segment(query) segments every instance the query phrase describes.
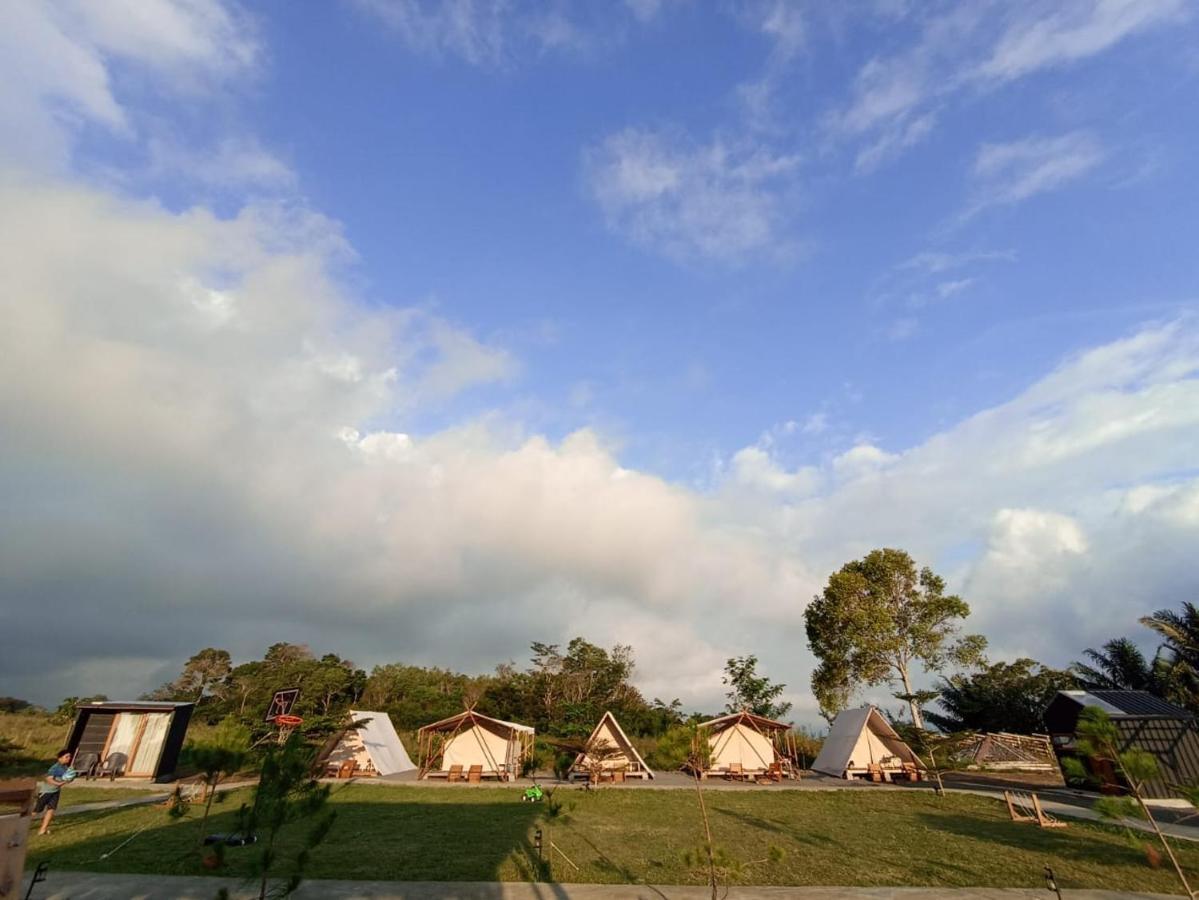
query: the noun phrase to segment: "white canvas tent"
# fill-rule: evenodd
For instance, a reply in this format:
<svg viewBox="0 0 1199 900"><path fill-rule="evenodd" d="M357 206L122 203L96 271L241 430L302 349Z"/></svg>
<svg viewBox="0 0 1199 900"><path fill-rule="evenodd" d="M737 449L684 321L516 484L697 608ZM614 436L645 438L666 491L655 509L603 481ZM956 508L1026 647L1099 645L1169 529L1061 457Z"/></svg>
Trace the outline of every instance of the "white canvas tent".
<svg viewBox="0 0 1199 900"><path fill-rule="evenodd" d="M744 710L701 723L697 727L708 732L710 756L709 766L705 773L709 775L724 775L739 768L743 775L759 775L768 773L775 766L780 774L790 776L790 760L785 750L789 725L757 715Z"/></svg>
<svg viewBox="0 0 1199 900"><path fill-rule="evenodd" d="M355 775L392 775L417 769L401 742L387 713L383 712L350 710L351 723L366 720L358 729L348 728L342 733L326 756L325 761L327 766L339 766L347 760L353 760L357 763Z"/></svg>
<svg viewBox="0 0 1199 900"><path fill-rule="evenodd" d="M519 777L522 763L531 751L534 735L533 727L496 719L468 710L460 714L422 727L418 733L421 761L421 778L445 777L456 767L468 774L472 767L480 767L482 776L510 780Z"/></svg>
<svg viewBox="0 0 1199 900"><path fill-rule="evenodd" d="M905 774L905 764L919 771L925 767L875 707L866 706L841 712L834 721L812 768L815 771L841 778L870 775L872 766L886 780Z"/></svg>
<svg viewBox="0 0 1199 900"><path fill-rule="evenodd" d="M625 776L653 779L655 774L646 764L611 712L606 711L586 742L584 751L578 754L572 767L571 777L591 778L596 767L608 772L623 772Z"/></svg>

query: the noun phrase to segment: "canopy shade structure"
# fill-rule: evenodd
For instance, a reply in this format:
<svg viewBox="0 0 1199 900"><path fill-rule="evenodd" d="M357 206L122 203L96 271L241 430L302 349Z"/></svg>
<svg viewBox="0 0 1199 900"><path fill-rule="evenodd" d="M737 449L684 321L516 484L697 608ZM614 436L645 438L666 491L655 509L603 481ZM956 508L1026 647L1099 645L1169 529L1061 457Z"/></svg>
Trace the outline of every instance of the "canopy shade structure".
<svg viewBox="0 0 1199 900"><path fill-rule="evenodd" d="M189 702L121 701L98 701L79 705L66 745L72 753L72 766L85 776L100 774L113 777L146 778L160 782L173 780L194 704Z"/></svg>
<svg viewBox="0 0 1199 900"><path fill-rule="evenodd" d="M704 775L725 775L737 771L745 776L764 775L774 771L786 777L793 776L795 755L790 735L790 725L742 710L701 723L696 727L702 732L706 732L709 750L709 760Z"/></svg>
<svg viewBox="0 0 1199 900"><path fill-rule="evenodd" d="M520 775L523 762L531 753L535 730L528 726L491 718L469 709L462 713L422 727L418 733L421 778L445 777L452 772L470 773L473 768L483 777L513 780Z"/></svg>
<svg viewBox="0 0 1199 900"><path fill-rule="evenodd" d="M392 775L416 769L401 741L388 714L384 712L350 710L351 725L333 737L326 745L326 752L322 754L322 760L327 768L340 767L351 760L355 763L353 775L380 776ZM351 726L360 722L357 728Z"/></svg>
<svg viewBox="0 0 1199 900"><path fill-rule="evenodd" d="M924 768L923 764L882 715L872 706L842 711L834 721L812 768L818 772L841 778L850 778L878 773L885 781L897 775L904 776Z"/></svg>
<svg viewBox="0 0 1199 900"><path fill-rule="evenodd" d="M584 750L577 755L571 770L571 777L597 778L609 773L623 773L624 777L655 778L654 773L646 764L611 712L606 711L588 739Z"/></svg>

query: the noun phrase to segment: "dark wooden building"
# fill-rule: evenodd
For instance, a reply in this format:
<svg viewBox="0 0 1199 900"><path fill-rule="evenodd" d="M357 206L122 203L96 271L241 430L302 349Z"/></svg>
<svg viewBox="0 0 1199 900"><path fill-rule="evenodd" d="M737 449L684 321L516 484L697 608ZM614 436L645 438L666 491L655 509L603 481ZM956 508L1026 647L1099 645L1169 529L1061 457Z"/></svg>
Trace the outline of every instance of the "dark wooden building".
<svg viewBox="0 0 1199 900"><path fill-rule="evenodd" d="M105 701L77 705L77 715L68 737L67 747L73 754L72 765L83 774L100 774L118 777L145 778L160 782L173 780L194 703L143 701L119 702Z"/></svg>
<svg viewBox="0 0 1199 900"><path fill-rule="evenodd" d="M1145 785L1146 797L1157 799L1176 799L1179 795L1170 789L1171 784L1199 783L1199 720L1190 712L1144 691L1058 691L1044 714L1044 723L1059 756L1072 754L1079 717L1086 707L1097 707L1107 712L1121 737L1120 752L1135 748L1152 754L1158 762L1160 776ZM1095 772L1101 776L1113 777L1111 773Z"/></svg>

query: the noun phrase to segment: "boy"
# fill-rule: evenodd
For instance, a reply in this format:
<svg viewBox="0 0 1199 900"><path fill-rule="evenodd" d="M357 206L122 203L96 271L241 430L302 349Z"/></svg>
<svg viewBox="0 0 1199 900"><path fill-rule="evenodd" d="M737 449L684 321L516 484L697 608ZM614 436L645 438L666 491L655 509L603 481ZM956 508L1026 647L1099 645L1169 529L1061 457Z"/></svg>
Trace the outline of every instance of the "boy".
<svg viewBox="0 0 1199 900"><path fill-rule="evenodd" d="M49 829L58 805L61 787L73 779L73 773L69 767L72 756L70 749L62 749L56 756L56 762L50 767L45 778L37 784L38 796L35 807L35 814L44 812L43 820L39 831L40 836L49 834Z"/></svg>

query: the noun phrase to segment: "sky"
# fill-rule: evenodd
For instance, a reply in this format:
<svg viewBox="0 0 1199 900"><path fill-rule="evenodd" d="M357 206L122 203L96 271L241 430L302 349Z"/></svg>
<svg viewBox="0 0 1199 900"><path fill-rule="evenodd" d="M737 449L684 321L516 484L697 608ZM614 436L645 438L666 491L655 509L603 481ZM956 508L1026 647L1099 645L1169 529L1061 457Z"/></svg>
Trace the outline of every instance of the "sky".
<svg viewBox="0 0 1199 900"><path fill-rule="evenodd" d="M527 658L530 641L631 643L643 693L711 711L722 704L724 660L753 652L805 723L818 723L802 612L833 570L876 547L901 547L945 577L973 608L966 627L988 636L992 661L1028 656L1059 667L1116 635L1155 649L1137 617L1199 597L1199 177L1199 14L1183 0L836 4L795 2L350 0L298 7L213 0L16 0L0 5L0 628L0 693L53 704L68 694L136 695L172 677L191 652L213 644L249 660L278 640L301 642L367 666L396 660L480 672ZM898 708L884 688L861 695Z"/></svg>

